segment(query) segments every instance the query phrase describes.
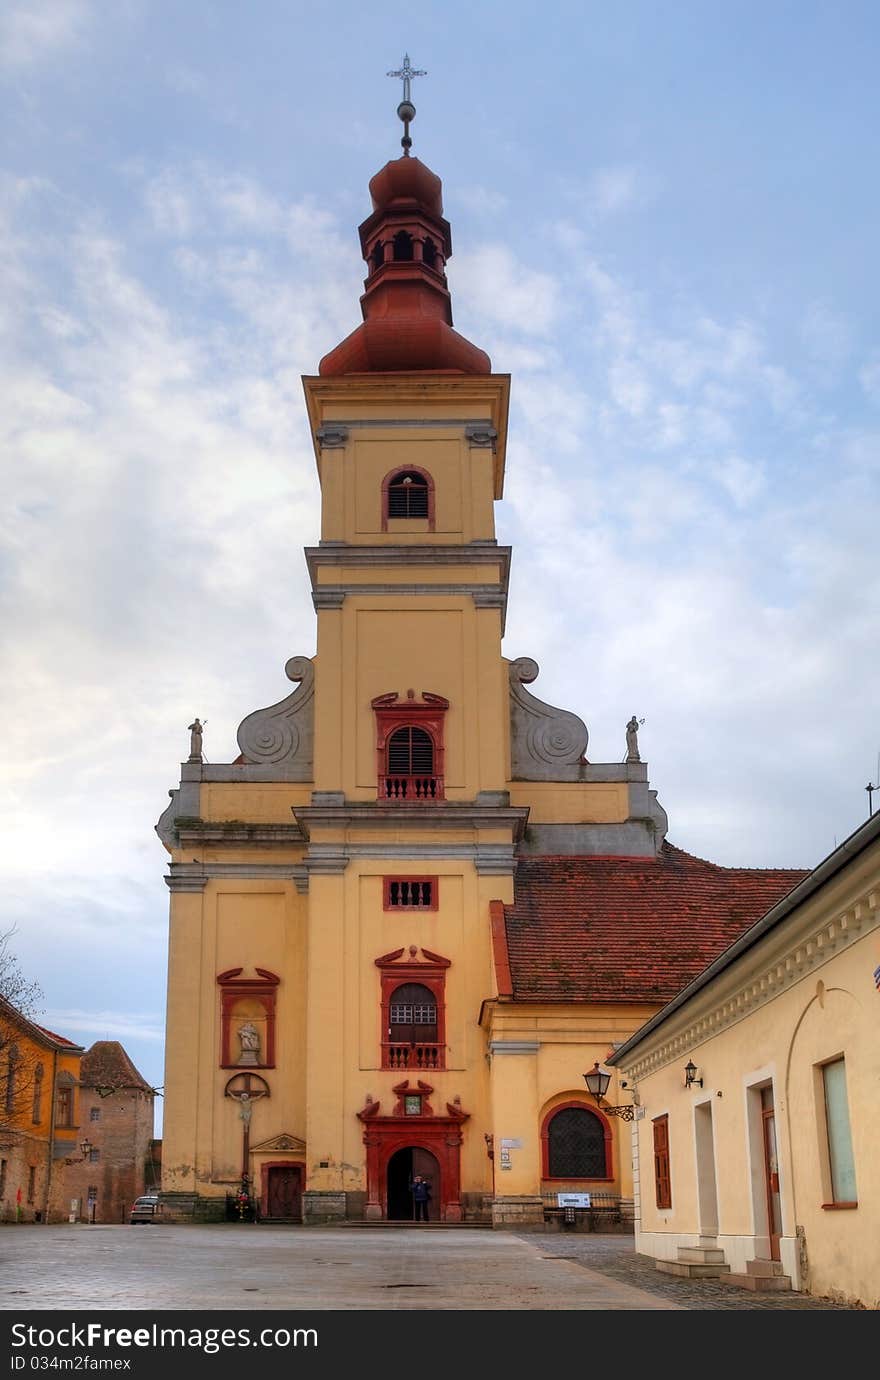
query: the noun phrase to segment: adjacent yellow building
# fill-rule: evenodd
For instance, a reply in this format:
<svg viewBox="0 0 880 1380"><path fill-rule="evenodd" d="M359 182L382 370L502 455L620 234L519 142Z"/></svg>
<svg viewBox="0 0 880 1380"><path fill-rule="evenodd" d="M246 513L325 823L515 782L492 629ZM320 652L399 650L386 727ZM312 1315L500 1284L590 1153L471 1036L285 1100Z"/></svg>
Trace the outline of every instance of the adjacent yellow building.
<svg viewBox="0 0 880 1380"><path fill-rule="evenodd" d="M880 1306L880 1197L873 1158L880 1133L880 1043L877 1038L880 973L880 815L862 826L615 1053L612 1063L630 1082L640 1109L633 1127L637 1250L657 1258L658 1267L673 1273L713 1275L751 1289L792 1287L874 1308Z"/></svg>
<svg viewBox="0 0 880 1380"><path fill-rule="evenodd" d="M640 757L635 719L623 726L616 763L591 762L584 722L532 695L536 663L502 656L511 551L495 538L495 504L503 497L510 381L454 330L444 267L452 246L438 178L408 152L379 171L370 186L373 210L359 230L367 269L362 324L303 381L323 506L320 539L305 552L317 622L317 652L287 661L293 692L242 720L234 761L207 765L199 720L191 726L191 751L157 829L170 855L171 902L163 1184L165 1220L218 1217L243 1189L263 1219L312 1222L412 1217L411 1181L420 1173L432 1184L429 1217L539 1227L563 1191L588 1192L626 1218L634 1196L628 1137L616 1086L601 1109L588 1094L583 1077L799 878L800 874L721 869L666 844L666 818Z"/></svg>
<svg viewBox="0 0 880 1380"><path fill-rule="evenodd" d="M66 1220L68 1213L68 1187L65 1164L80 1159L79 1078L83 1048L33 1022L0 997L0 1221L29 1223Z"/></svg>

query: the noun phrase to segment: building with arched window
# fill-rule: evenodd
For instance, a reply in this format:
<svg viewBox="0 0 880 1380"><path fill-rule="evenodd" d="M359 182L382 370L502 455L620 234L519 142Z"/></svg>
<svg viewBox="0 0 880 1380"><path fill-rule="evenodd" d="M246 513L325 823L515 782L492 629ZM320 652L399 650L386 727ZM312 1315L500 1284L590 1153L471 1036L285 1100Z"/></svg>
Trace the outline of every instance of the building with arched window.
<svg viewBox="0 0 880 1380"><path fill-rule="evenodd" d="M413 1209L407 1186L417 1172L433 1181L432 1213L446 1220L540 1227L555 1212L561 1192L589 1193L627 1218L633 1198L628 1100L615 1079L598 1106L583 1078L801 877L797 872L719 868L672 847L632 720L601 761L587 755L588 729L577 713L545 703L528 689L539 673L531 657L502 655L511 553L496 537L495 510L504 495L510 378L454 329L445 267L452 248L438 177L407 151L371 179L372 210L359 229L366 270L362 323L303 381L321 496L321 529L305 553L317 623L317 652L288 659L285 672L297 688L244 718L226 762L219 741L205 762L198 728L157 831L170 856L171 909L163 1179L166 1218L219 1216L243 1183L263 1219L314 1222L406 1216Z"/></svg>

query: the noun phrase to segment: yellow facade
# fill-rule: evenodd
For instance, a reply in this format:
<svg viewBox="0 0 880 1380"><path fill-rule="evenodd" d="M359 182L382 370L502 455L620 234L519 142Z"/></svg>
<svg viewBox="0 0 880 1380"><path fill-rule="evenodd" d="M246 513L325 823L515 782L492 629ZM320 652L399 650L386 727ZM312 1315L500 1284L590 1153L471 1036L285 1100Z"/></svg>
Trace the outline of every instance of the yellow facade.
<svg viewBox="0 0 880 1380"><path fill-rule="evenodd" d="M510 552L496 545L493 507L503 487L508 379L398 376L304 381L315 437L329 424L344 426L344 441L316 451L322 494L322 544L308 551L317 615L311 779L292 782L281 768L184 764L181 787L198 805L173 804L166 841L173 859L163 1189L171 1209L216 1214L245 1171L265 1210L267 1165L301 1167L302 1212L307 1221L363 1215L370 1197L361 1110L373 1101L390 1113L402 1071L383 1067L379 957L411 946L446 959L444 1065L424 1077L433 1107L463 1109L459 1196L464 1216L497 1220L535 1224L558 1184L542 1183L541 1125L555 1103L589 1104L581 1074L637 1025L650 1008L509 1011L499 1001L489 924L491 902L512 902L516 847L527 821L558 826L622 822L631 814L628 781L513 781L511 770L509 664L500 653ZM434 804L397 810L377 800L377 696L443 698L444 798ZM274 1069L257 1069L269 1092L253 1101L245 1165L241 1108L227 1087L236 1070L221 1066L222 1014L217 977L230 969L278 975ZM382 480L401 466L430 472L435 494L434 522L382 520ZM383 909L384 878L436 878L437 909L417 914ZM613 1122L613 1172L592 1188L630 1199L632 1175ZM470 444L466 425L490 420L495 446ZM501 1170L502 1141L518 1142ZM538 1051L510 1054L519 1039ZM254 1014L239 1003L233 1017Z"/></svg>
<svg viewBox="0 0 880 1380"><path fill-rule="evenodd" d="M705 1258L741 1281L780 1274L798 1288L876 1308L880 1303L880 1200L873 1157L880 1129L877 1092L880 1070L877 1024L880 918L880 820L874 818L815 870L778 909L776 924L756 927L752 944L741 943L709 979L636 1036L614 1057L621 1073L636 1084L641 1117L634 1125L637 1249L656 1258L663 1268L682 1273ZM655 1170L654 1126L664 1117L668 1128L670 1194L665 1198ZM827 1069L836 1067L848 1129L828 1125ZM835 1185L832 1162L852 1154ZM695 1066L694 1083L685 1088L685 1065ZM774 1125L768 1141L764 1136L767 1119Z"/></svg>
<svg viewBox="0 0 880 1380"><path fill-rule="evenodd" d="M67 1215L65 1161L81 1158L78 1144L82 1133L79 1122L79 1079L82 1048L37 1026L6 1003L0 1002L0 1215L1 1221L24 1222L65 1220Z"/></svg>
<svg viewBox="0 0 880 1380"><path fill-rule="evenodd" d="M305 551L317 620L316 655L292 657L285 670L298 689L240 724L236 759L205 764L196 727L177 791L156 827L170 855L171 906L163 1187L167 1217L217 1216L243 1185L264 1216L307 1221L405 1216L407 1176L428 1164L435 1190L435 1216L537 1226L563 1188L600 1192L625 1213L633 1185L620 1118L595 1114L582 1075L660 1004L629 1000L514 1002L503 936L491 918L513 903L517 861L524 852L657 855L666 824L636 750L610 766L586 761L587 730L576 716L544 704L523 688L538 675L534 663L502 656L511 552L496 541L495 504L504 495L509 377L481 372L486 357L435 319L446 284L435 257L448 238L432 176L405 158L384 171L398 189L386 214L396 227L408 196L427 197L411 233L437 235L427 259L418 247L396 264L378 241L384 202L361 229L375 305L389 285L388 311L413 301L410 340L440 341L437 368L327 374L303 380L321 491L320 539ZM585 1112L597 1140L591 1171L570 1184L547 1172L547 1118L568 1107ZM379 308L369 349L389 349ZM420 499L412 512L405 486L415 483Z"/></svg>

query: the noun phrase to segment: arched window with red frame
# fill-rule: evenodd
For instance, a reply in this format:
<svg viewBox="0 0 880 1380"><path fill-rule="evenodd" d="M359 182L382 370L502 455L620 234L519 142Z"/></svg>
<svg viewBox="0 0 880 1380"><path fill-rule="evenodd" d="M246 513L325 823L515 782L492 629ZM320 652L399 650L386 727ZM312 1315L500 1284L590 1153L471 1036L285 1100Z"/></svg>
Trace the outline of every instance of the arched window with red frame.
<svg viewBox="0 0 880 1380"><path fill-rule="evenodd" d="M403 700L392 692L371 701L377 720L377 769L379 798L404 803L429 803L444 799L443 759L444 755L443 729L448 702L444 697L424 692L418 701L411 690Z"/></svg>
<svg viewBox="0 0 880 1380"><path fill-rule="evenodd" d="M420 952L414 945L407 951L399 949L374 960L381 976L381 1035L382 1068L397 1070L436 1070L445 1068L445 982L450 960L423 948Z"/></svg>
<svg viewBox="0 0 880 1380"><path fill-rule="evenodd" d="M434 482L430 474L418 466L394 469L386 475L382 482L382 530L387 532L389 520L426 520L429 532L435 530Z"/></svg>

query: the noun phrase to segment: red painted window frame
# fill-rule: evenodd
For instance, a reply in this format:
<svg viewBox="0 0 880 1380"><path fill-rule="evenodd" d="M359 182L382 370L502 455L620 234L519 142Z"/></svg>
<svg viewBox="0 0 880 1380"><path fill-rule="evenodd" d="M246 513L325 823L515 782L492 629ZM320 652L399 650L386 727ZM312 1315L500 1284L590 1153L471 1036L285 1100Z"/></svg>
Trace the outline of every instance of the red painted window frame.
<svg viewBox="0 0 880 1380"><path fill-rule="evenodd" d="M394 775L387 770L388 743L392 734L400 728L417 727L425 731L432 740L434 752L434 769L431 775L436 780L437 794L433 799L420 801L409 799L405 802L388 801L391 803L414 803L428 806L445 798L444 760L445 756L445 718L450 703L442 696L423 690L419 701L415 697L415 692L410 690L403 699L395 691L375 697L370 703L376 717L377 745L377 791L380 799L388 799L382 794L384 777Z"/></svg>
<svg viewBox="0 0 880 1380"><path fill-rule="evenodd" d="M542 1180L552 1183L569 1183L573 1182L594 1183L605 1183L614 1182L615 1178L613 1171L613 1138L610 1122L599 1109L585 1099L575 1098L556 1104L545 1115L541 1127ZM550 1123L558 1113L569 1108L576 1108L590 1113L598 1118L603 1128L606 1175L589 1177L577 1176L552 1176L549 1171L549 1135Z"/></svg>
<svg viewBox="0 0 880 1380"><path fill-rule="evenodd" d="M277 990L281 980L278 975L258 967L254 969L258 977L242 978L243 967L223 971L216 978L221 994L221 1024L220 1067L246 1071L250 1069L275 1067L275 1035ZM261 1060L257 1064L243 1065L231 1058L231 1032L232 1018L236 1003L243 998L256 999L262 1005L266 1018L266 1038Z"/></svg>
<svg viewBox="0 0 880 1380"><path fill-rule="evenodd" d="M439 877L422 875L414 876L398 874L383 877L383 911L412 913L427 912L436 912L438 909ZM431 905L408 905L392 904L390 898L390 891L392 883L400 884L402 882L416 884L431 883Z"/></svg>
<svg viewBox="0 0 880 1380"><path fill-rule="evenodd" d="M402 948L381 956L373 961L380 972L380 1066L384 1069L393 1067L388 1059L387 1048L389 1038L391 997L396 989L409 982L421 984L433 994L437 1009L438 1070L446 1069L446 1033L445 988L446 973L451 965L451 960L422 948L422 960L415 958L419 950L411 945L408 951ZM408 952L409 957L401 962L403 955Z"/></svg>
<svg viewBox="0 0 880 1380"><path fill-rule="evenodd" d="M427 521L429 532L435 532L435 488L432 475L425 469L417 465L398 465L384 476L381 486L381 530L387 533L389 521L416 522ZM417 474L427 482L427 518L391 518L389 514L389 490L395 478L407 474Z"/></svg>

